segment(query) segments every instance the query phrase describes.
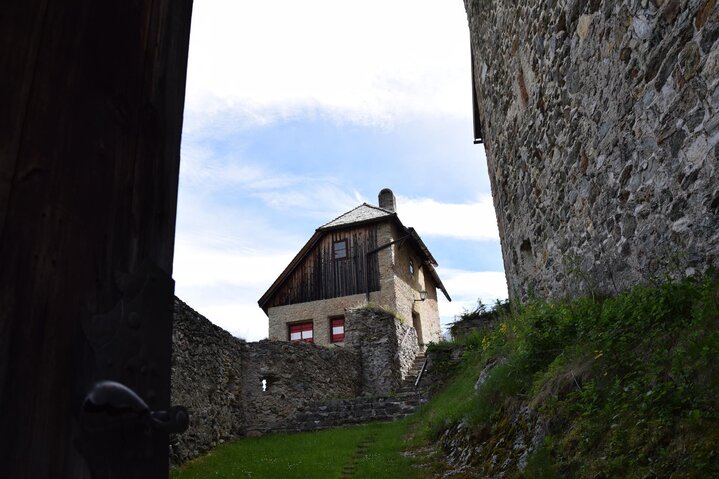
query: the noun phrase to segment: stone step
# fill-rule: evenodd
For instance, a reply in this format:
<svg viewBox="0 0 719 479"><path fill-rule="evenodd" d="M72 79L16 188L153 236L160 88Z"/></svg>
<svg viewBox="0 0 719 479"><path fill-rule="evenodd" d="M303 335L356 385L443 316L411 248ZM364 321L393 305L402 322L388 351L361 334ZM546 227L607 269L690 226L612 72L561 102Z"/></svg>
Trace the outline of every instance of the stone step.
<svg viewBox="0 0 719 479"><path fill-rule="evenodd" d="M349 399L341 399L312 403L300 408L286 426L280 429L274 428L285 432L295 432L321 429L379 421L392 421L401 419L412 414L423 404L427 401L421 390L417 390L414 386L416 379L420 372L425 358L424 354L418 355L396 394L391 396L369 397L360 397Z"/></svg>
<svg viewBox="0 0 719 479"><path fill-rule="evenodd" d="M418 407L424 402L419 394L413 391L399 393L393 396L386 397L360 398L345 400L337 400L311 404L298 411L293 420L284 430L310 430L376 421L391 421L403 418L415 412Z"/></svg>

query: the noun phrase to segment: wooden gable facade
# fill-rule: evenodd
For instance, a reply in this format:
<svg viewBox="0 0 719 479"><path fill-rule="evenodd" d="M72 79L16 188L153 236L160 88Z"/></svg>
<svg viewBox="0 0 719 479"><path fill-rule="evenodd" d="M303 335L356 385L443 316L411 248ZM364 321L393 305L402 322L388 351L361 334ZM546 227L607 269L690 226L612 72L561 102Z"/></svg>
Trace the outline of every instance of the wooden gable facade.
<svg viewBox="0 0 719 479"><path fill-rule="evenodd" d="M280 276L260 301L262 308L266 311L272 307L301 303L379 291L380 287L379 264L377 255L372 253L377 247L377 237L378 221L327 230L318 230ZM334 252L334 243L346 241L346 256L336 259Z"/></svg>

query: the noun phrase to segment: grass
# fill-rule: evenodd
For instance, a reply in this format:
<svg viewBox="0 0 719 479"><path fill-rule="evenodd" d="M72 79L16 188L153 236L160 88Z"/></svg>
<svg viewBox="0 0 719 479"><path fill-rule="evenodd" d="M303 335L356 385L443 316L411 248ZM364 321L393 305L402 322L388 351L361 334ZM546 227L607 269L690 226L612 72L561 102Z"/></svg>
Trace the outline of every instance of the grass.
<svg viewBox="0 0 719 479"><path fill-rule="evenodd" d="M403 454L406 449L417 451L432 445L447 428L462 422L474 431L473 437L484 444L468 477L491 477L502 471L507 478L698 478L719 476L719 280L709 276L650 287L638 287L611 298L588 298L550 303L537 301L520 308L503 305L497 329L472 333L455 344L434 345L440 349L460 346L465 350L462 363L441 362L433 367L455 372L454 378L412 417L393 423L381 423L301 434L280 434L242 440L216 448L209 455L171 472L173 478L337 478L345 466L351 465L355 478L429 478L443 467L440 460L414 459ZM525 470L519 470L512 445L517 431L530 429L515 412L526 405L543 418L546 432L543 444L528 458ZM497 363L478 392L474 389L479 374L491 360ZM364 454L357 454L358 445L368 443ZM500 472L496 464L515 464Z"/></svg>
<svg viewBox="0 0 719 479"><path fill-rule="evenodd" d="M421 470L414 467L412 459L402 454L407 445L405 439L411 422L404 420L391 423L375 424L366 426L376 433L375 441L370 446L365 455L358 460L356 470L352 477L369 479L386 478L420 479L424 477Z"/></svg>
<svg viewBox="0 0 719 479"><path fill-rule="evenodd" d="M527 405L547 420L545 443L530 458L526 471L509 471L508 477L570 477L574 478L651 477L693 478L719 477L719 322L719 281L711 276L648 287L640 286L611 298L589 298L553 303L536 301L505 315L495 330L474 333L463 340L468 378L477 378L479 369L490 360L504 358L502 365L494 368L478 394L469 394L469 398L456 397L446 411L432 419L426 433L435 439L442 430L437 421L448 425L462 420L492 447L483 447L491 456L479 457L479 473L493 475L492 462L516 461L511 449L499 450L499 443L511 444L515 429L525 426L516 414L517 405ZM468 379L456 380L457 395L467 394Z"/></svg>
<svg viewBox="0 0 719 479"><path fill-rule="evenodd" d="M287 434L273 434L256 438L246 438L217 447L208 454L171 471L170 478L175 479L194 479L215 478L219 479L256 478L283 479L338 478L345 466L352 465L355 471L352 477L363 478L391 477L412 479L417 477L411 467L411 460L399 453L404 446L403 439L407 426L405 420L393 423L378 423L305 433ZM370 440L366 453L358 457L355 454L359 445Z"/></svg>

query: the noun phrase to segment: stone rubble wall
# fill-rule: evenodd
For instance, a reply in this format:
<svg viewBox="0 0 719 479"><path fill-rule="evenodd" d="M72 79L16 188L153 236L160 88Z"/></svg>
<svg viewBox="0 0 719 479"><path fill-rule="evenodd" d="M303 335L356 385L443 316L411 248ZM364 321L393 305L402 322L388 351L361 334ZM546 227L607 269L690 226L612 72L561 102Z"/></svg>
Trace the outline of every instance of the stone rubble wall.
<svg viewBox="0 0 719 479"><path fill-rule="evenodd" d="M420 350L416 329L402 321L394 320L395 330L395 336L398 340L396 355L397 358L400 382L404 380L413 366L416 357Z"/></svg>
<svg viewBox="0 0 719 479"><path fill-rule="evenodd" d="M174 309L171 391L171 404L186 406L190 413L190 427L185 433L171 436L171 463L179 464L197 456L224 441L239 437L243 433L245 418L241 390L242 365L241 356L244 342L216 326L179 299L175 298Z"/></svg>
<svg viewBox="0 0 719 479"><path fill-rule="evenodd" d="M176 297L174 308L171 404L186 406L190 413L190 427L185 433L172 436L170 442L171 463L177 465L198 456L225 441L286 427L299 409L305 409L308 404L326 400L335 400L358 397L361 385L359 355L355 351L338 347L327 348L311 344L270 341L246 343L213 324ZM267 389L262 392L262 379L266 379Z"/></svg>
<svg viewBox="0 0 719 479"><path fill-rule="evenodd" d="M403 418L413 413L424 401L419 393L409 392L411 393L402 393L389 397L361 397L350 399L333 400L310 404L299 409L292 420L288 422L287 427L276 430L283 432L296 432L316 430L339 426L360 424L377 421L391 421Z"/></svg>
<svg viewBox="0 0 719 479"><path fill-rule="evenodd" d="M544 297L614 292L656 278L681 276L719 264L719 45L719 4L714 0L576 0L505 2L493 0L465 0L471 39L475 85L510 297L522 301L533 295Z"/></svg>
<svg viewBox="0 0 719 479"><path fill-rule="evenodd" d="M353 398L359 395L361 383L359 357L356 352L340 347L325 347L314 344L264 340L254 343L244 343L242 351L243 374L242 379L242 402L244 406L246 435L255 435L275 430L285 429L297 411L311 403L328 400ZM263 392L262 382L264 378L266 387Z"/></svg>
<svg viewBox="0 0 719 479"><path fill-rule="evenodd" d="M400 388L402 381L409 371L419 350L416 332L413 327L402 322L391 313L379 307L368 306L348 310L345 314L345 346L358 353L361 365L361 385L362 394L370 396L379 396L391 394Z"/></svg>

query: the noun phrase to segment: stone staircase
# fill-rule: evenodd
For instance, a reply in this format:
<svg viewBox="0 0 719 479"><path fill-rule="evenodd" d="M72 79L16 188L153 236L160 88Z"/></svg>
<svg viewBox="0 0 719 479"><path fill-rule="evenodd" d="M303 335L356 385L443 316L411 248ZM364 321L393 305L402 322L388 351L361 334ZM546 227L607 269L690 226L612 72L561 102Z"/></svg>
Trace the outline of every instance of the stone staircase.
<svg viewBox="0 0 719 479"><path fill-rule="evenodd" d="M420 353L416 358L412 367L397 393L391 396L371 397L361 397L312 403L298 410L292 420L288 422L287 427L273 430L279 432L295 432L315 430L378 421L391 421L403 418L415 412L420 405L427 401L424 391L416 390L414 386L425 360L424 353Z"/></svg>
<svg viewBox="0 0 719 479"><path fill-rule="evenodd" d="M414 362L407 375L403 381L398 391L399 393L408 392L412 392L416 391L421 393L423 391L417 391L415 385L418 376L422 371L425 361L426 357L424 352L421 352L416 355Z"/></svg>

